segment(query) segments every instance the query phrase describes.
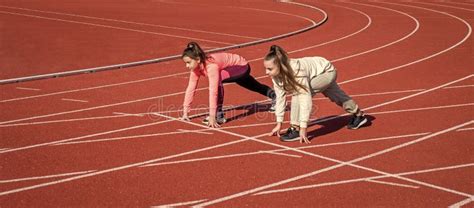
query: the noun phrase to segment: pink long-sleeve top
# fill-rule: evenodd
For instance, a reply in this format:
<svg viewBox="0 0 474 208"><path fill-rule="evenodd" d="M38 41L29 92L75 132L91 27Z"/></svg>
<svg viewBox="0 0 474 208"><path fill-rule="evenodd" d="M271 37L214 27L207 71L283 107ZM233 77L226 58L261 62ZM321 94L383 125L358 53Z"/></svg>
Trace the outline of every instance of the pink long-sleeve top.
<svg viewBox="0 0 474 208"><path fill-rule="evenodd" d="M209 83L209 116L216 116L218 93L218 86L222 84L222 80L244 73L247 69L248 62L241 56L236 54L226 53L215 53L209 55L209 57L206 61L206 65L205 67L201 64L195 69L190 72L188 85L186 91L184 100L183 107L184 112L189 112L190 108L198 83L200 77L204 76L208 77Z"/></svg>

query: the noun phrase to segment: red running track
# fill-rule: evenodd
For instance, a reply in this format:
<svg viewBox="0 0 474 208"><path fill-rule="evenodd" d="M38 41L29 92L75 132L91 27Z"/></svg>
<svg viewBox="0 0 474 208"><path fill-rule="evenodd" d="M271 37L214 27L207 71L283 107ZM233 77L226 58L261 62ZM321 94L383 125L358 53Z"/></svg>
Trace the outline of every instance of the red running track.
<svg viewBox="0 0 474 208"><path fill-rule="evenodd" d="M1 144L0 206L5 207L58 207L71 206L94 207L112 206L129 207L146 207L164 205L236 207L421 207L472 206L474 165L473 116L472 33L473 16L472 2L402 2L386 3L369 1L347 2L300 1L326 11L330 19L321 27L298 35L269 43L233 50L251 60L252 74L267 85L272 83L264 74L260 59L271 44L278 44L287 49L292 57L320 55L332 60L338 69L339 83L369 114L370 126L354 131L345 129L347 118L337 106L320 96L315 97L311 144L281 143L277 138L265 136L274 123L271 113L246 106L227 111L227 116L231 121L219 129L207 129L200 124L200 117L187 124L176 119L186 83L185 70L179 60L123 70L6 85L2 85ZM265 100L234 85L227 85L226 105L243 105ZM254 5L274 4L290 13L303 14L297 5L262 1ZM206 103L208 94L200 91L194 103ZM196 114L206 112L205 107L196 105ZM313 18L321 14L311 14L306 6L304 15ZM207 83L203 81L201 91L205 91ZM215 26L213 30L228 31Z"/></svg>

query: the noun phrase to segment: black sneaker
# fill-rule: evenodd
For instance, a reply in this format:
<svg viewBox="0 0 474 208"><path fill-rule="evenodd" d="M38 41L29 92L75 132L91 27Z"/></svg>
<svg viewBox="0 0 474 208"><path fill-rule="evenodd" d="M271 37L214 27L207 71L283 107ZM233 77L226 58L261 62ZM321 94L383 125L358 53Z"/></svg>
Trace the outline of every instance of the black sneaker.
<svg viewBox="0 0 474 208"><path fill-rule="evenodd" d="M361 127L363 125L368 121L366 117L364 115L360 116L356 116L354 115L351 119L348 125L347 126L348 129L357 129Z"/></svg>
<svg viewBox="0 0 474 208"><path fill-rule="evenodd" d="M297 128L291 127L290 127L285 134L281 135L280 140L284 142L297 141L299 140L299 131L295 129Z"/></svg>

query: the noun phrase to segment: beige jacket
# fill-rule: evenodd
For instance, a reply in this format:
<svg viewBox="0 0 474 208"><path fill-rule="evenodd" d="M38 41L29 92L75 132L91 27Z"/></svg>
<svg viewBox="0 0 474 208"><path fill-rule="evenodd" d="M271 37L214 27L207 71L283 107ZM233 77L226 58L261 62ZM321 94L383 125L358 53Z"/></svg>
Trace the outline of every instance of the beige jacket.
<svg viewBox="0 0 474 208"><path fill-rule="evenodd" d="M292 96L296 96L296 101L298 102L299 108L300 127L306 128L308 123L312 107L312 93L313 91L310 85L312 79L317 76L325 72L335 70L334 66L326 59L322 57L307 57L295 59L290 59L290 65L295 75L296 80L305 87L308 91L300 89L298 92L293 94ZM286 105L286 93L282 86L282 82L276 77L272 79L274 88L276 94L276 98L275 113L277 122L283 122Z"/></svg>

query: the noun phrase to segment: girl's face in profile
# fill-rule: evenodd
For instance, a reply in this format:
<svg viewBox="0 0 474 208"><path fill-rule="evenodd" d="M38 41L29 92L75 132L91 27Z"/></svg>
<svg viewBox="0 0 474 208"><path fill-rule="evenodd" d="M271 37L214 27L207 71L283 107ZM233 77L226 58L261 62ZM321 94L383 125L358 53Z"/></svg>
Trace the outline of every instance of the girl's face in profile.
<svg viewBox="0 0 474 208"><path fill-rule="evenodd" d="M196 69L196 67L200 64L200 60L199 59L197 60L191 58L187 56L184 56L182 59L185 64L186 68L190 70L192 70Z"/></svg>
<svg viewBox="0 0 474 208"><path fill-rule="evenodd" d="M264 63L265 70L267 75L271 77L274 77L278 75L280 71L279 66L278 66L274 63L274 59L270 59L272 60L265 60Z"/></svg>

